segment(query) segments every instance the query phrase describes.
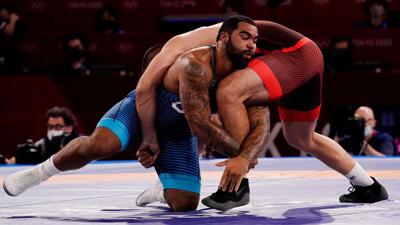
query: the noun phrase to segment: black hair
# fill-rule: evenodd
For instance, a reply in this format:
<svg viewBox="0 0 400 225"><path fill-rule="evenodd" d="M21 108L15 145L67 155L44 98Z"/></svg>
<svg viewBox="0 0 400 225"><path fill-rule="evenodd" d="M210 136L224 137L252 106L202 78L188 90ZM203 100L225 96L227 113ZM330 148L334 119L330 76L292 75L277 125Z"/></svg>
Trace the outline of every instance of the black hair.
<svg viewBox="0 0 400 225"><path fill-rule="evenodd" d="M142 72L143 74L147 67L155 56L160 52L163 46L164 45L158 44L156 44L148 49L145 53L142 60Z"/></svg>
<svg viewBox="0 0 400 225"><path fill-rule="evenodd" d="M50 117L62 117L66 126L71 126L75 127L77 124L76 118L73 114L70 109L64 107L56 106L52 108L50 108L44 115L46 123Z"/></svg>
<svg viewBox="0 0 400 225"><path fill-rule="evenodd" d="M84 48L87 50L89 49L89 45L90 45L89 41L82 33L76 32L71 32L73 33L68 33L68 34L64 36L62 44L64 50L67 50L68 48L68 43L72 40L79 39L81 42Z"/></svg>
<svg viewBox="0 0 400 225"><path fill-rule="evenodd" d="M249 23L250 24L256 26L256 23L251 18L241 15L234 15L225 19L220 29L219 30L216 40L219 41L220 39L220 35L222 32L226 32L230 34L236 29L238 28L238 24L241 22Z"/></svg>

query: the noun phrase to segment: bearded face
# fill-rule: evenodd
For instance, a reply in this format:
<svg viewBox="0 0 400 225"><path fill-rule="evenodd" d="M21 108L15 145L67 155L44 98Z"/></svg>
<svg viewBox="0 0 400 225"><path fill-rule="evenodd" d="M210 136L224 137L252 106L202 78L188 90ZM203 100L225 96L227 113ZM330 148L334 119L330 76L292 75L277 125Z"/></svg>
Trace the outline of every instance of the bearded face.
<svg viewBox="0 0 400 225"><path fill-rule="evenodd" d="M240 49L233 43L232 38L229 38L226 45L226 50L227 56L228 58L237 69L244 69L248 64L252 58L253 56L253 51L250 49Z"/></svg>

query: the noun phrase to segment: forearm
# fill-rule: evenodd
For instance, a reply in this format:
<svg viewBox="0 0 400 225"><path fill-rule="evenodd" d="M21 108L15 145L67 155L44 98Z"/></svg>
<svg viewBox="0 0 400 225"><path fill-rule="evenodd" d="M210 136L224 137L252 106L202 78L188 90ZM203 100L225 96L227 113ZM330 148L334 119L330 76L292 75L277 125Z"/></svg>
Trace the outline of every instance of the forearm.
<svg viewBox="0 0 400 225"><path fill-rule="evenodd" d="M221 128L209 121L206 121L202 119L196 119L190 118L189 123L191 124L192 132L198 137L200 141L204 143L215 151L222 154L232 157L237 156L240 152L239 153L240 148L240 144L234 139L225 131Z"/></svg>
<svg viewBox="0 0 400 225"><path fill-rule="evenodd" d="M212 148L216 151L229 156L233 156L237 155L241 144L230 136L224 130L213 123L211 114L209 94L209 88L211 81L211 72L210 68L201 63L199 63L195 60L182 60L182 72L179 74L180 78L179 89L180 98L185 114L187 120L193 133L198 137L200 141Z"/></svg>
<svg viewBox="0 0 400 225"><path fill-rule="evenodd" d="M269 118L269 111L267 107L262 106L258 107L253 107L248 110L250 125L250 129L249 133L244 140L240 151L240 155L249 160L256 158L259 153L265 148L268 140L270 127Z"/></svg>
<svg viewBox="0 0 400 225"><path fill-rule="evenodd" d="M156 96L157 94L156 89L162 82L164 76L171 64L173 64L178 56L180 51L176 50L172 54L168 54L173 51L170 47L171 43L165 45L162 50L151 60L148 66L140 79L136 88L136 108L140 122L142 132L144 138L152 138L156 134L155 123L157 104Z"/></svg>
<svg viewBox="0 0 400 225"><path fill-rule="evenodd" d="M156 132L155 123L157 106L156 93L155 89L151 89L146 92L137 92L136 107L141 127L142 133L144 138L150 138L155 137L152 135L156 135Z"/></svg>
<svg viewBox="0 0 400 225"><path fill-rule="evenodd" d="M366 143L365 144L364 150L366 155L373 156L386 156L380 152L372 147L370 144Z"/></svg>

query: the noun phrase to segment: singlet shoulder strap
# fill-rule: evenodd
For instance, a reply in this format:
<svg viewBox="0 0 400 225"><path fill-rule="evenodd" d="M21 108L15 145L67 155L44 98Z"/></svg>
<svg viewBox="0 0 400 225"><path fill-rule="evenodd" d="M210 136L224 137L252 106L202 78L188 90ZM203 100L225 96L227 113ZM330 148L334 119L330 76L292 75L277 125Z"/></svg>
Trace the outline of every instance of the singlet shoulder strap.
<svg viewBox="0 0 400 225"><path fill-rule="evenodd" d="M212 83L210 88L214 88L216 86L217 78L217 61L216 63L217 55L217 50L215 45L212 45L208 47L210 47L212 52L211 58L211 62L212 72L213 73L212 78Z"/></svg>

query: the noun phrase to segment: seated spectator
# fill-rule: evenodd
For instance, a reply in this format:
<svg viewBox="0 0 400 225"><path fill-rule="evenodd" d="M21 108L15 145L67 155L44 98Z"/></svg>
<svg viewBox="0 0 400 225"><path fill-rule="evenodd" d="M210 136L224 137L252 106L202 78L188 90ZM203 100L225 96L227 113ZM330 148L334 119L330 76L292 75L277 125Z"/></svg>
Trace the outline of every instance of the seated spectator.
<svg viewBox="0 0 400 225"><path fill-rule="evenodd" d="M20 21L20 17L17 13L13 12L9 5L0 3L0 74L13 74L21 72L21 62L22 54L20 48L20 42L21 38L26 30L26 25Z"/></svg>
<svg viewBox="0 0 400 225"><path fill-rule="evenodd" d="M387 18L388 13L389 9L389 4L387 0L367 0L364 5L364 10L367 17L368 18L364 21L360 22L357 26L359 28L380 28L384 29L389 27L389 24Z"/></svg>
<svg viewBox="0 0 400 225"><path fill-rule="evenodd" d="M397 147L393 138L389 133L383 132L374 129L377 123L375 119L373 110L369 107L365 106L361 106L354 112L355 121L361 121L359 127L361 132L357 132L357 127L349 124L351 131L341 138L339 142L346 150L354 155L386 156L394 156L397 150Z"/></svg>
<svg viewBox="0 0 400 225"><path fill-rule="evenodd" d="M56 106L50 109L46 112L44 116L46 121L47 131L46 136L34 143L32 140L28 140L27 143L18 145L15 156L9 159L4 159L3 163L12 164L18 163L25 164L34 164L39 163L44 161L57 152L69 142L79 136L76 130L76 124L77 126L76 118L68 108Z"/></svg>
<svg viewBox="0 0 400 225"><path fill-rule="evenodd" d="M325 68L328 72L348 71L353 69L353 46L352 37L345 35L336 35L331 39L331 44L328 48L324 50Z"/></svg>
<svg viewBox="0 0 400 225"><path fill-rule="evenodd" d="M95 21L94 28L95 32L99 33L110 34L124 34L124 31L121 29L118 18L118 13L116 9L109 5L102 8L101 8L97 14Z"/></svg>
<svg viewBox="0 0 400 225"><path fill-rule="evenodd" d="M63 40L63 49L67 56L66 60L58 69L57 73L64 75L82 75L86 76L91 75L92 65L90 61L88 56L89 48L90 43L86 37L80 33L70 33L65 36Z"/></svg>

